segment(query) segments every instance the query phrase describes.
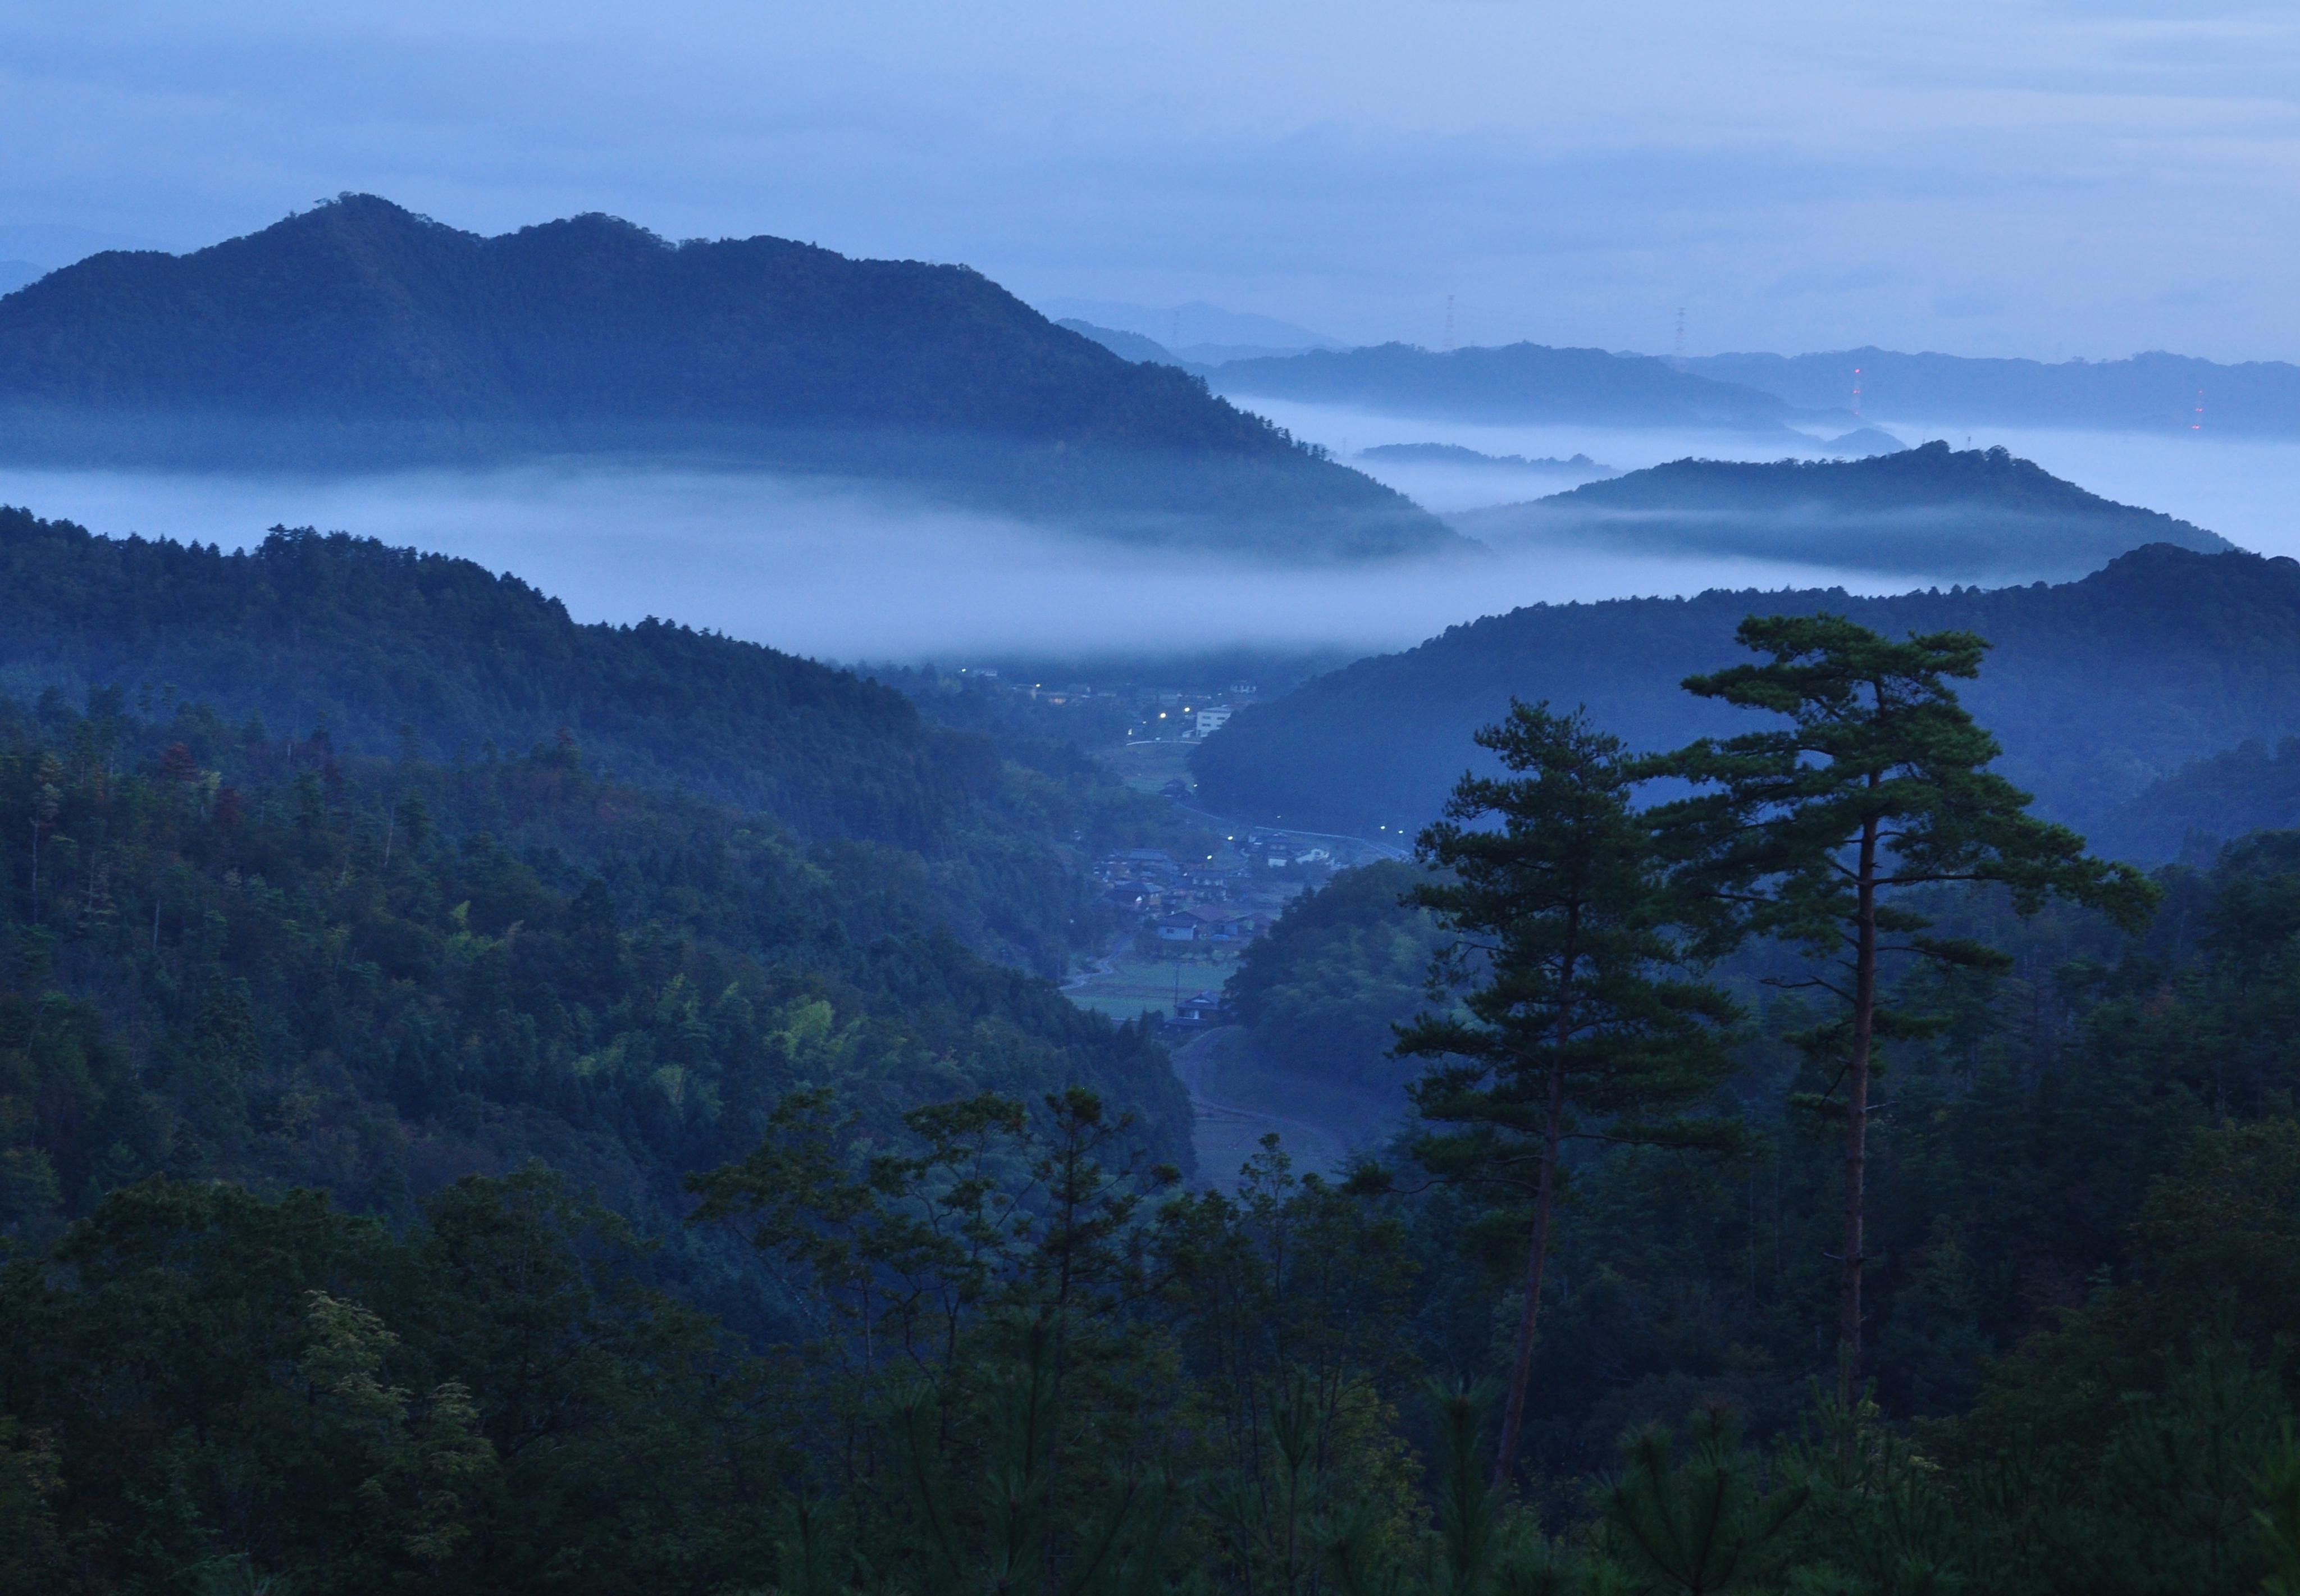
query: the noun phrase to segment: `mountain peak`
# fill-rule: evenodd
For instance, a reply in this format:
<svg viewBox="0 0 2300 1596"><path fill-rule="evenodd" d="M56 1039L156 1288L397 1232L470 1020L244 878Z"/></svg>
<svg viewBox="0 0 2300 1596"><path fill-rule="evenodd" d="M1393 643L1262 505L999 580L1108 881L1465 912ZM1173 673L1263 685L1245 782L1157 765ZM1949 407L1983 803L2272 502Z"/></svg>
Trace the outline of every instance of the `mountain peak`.
<svg viewBox="0 0 2300 1596"><path fill-rule="evenodd" d="M771 236L678 247L627 221L593 212L490 238L453 228L371 194L346 194L252 234L182 256L156 253L96 256L0 301L0 402L22 422L4 435L19 455L142 464L386 465L595 452L733 458L852 477L896 477L1003 510L1072 520L1162 540L1196 522L1213 539L1306 555L1462 547L1443 526L1401 496L1312 452L1171 367L1131 364L1046 319L979 272L911 261L860 261Z"/></svg>

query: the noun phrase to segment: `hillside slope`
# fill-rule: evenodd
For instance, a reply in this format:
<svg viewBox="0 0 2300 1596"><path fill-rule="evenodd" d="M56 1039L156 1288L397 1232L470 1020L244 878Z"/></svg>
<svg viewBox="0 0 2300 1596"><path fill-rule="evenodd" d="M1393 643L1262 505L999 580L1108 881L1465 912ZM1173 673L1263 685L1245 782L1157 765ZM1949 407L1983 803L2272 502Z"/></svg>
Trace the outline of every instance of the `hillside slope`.
<svg viewBox="0 0 2300 1596"><path fill-rule="evenodd" d="M1046 980L988 963L938 926L915 887L855 847L814 850L766 817L602 779L572 747L461 766L343 756L325 738L271 737L194 705L152 721L129 714L118 690L98 690L83 715L54 694L32 709L0 698L0 822L38 848L9 848L0 871L0 1233L38 1236L148 1174L326 1189L347 1207L406 1220L421 1199L466 1173L500 1174L540 1157L668 1243L659 1271L755 1332L776 1327L790 1306L738 1264L727 1238L680 1234L684 1176L752 1149L785 1092L824 1085L877 1136L922 1101L990 1089L1029 1099L1083 1083L1138 1115L1133 1135L1147 1153L1188 1164L1188 1105L1150 1033L1077 1010Z"/></svg>
<svg viewBox="0 0 2300 1596"><path fill-rule="evenodd" d="M2001 767L2054 816L2084 825L2182 765L2254 737L2274 740L2300 728L2300 563L2235 552L2210 556L2157 544L2124 556L2081 582L1999 589L1953 589L1873 599L1830 591L1710 591L1696 597L1529 606L1457 627L1409 652L1368 659L1236 715L1195 756L1201 801L1224 814L1370 835L1416 828L1434 816L1452 782L1472 763L1471 732L1504 714L1512 697L1588 707L1598 723L1646 749L1746 728L1759 719L1684 694L1681 679L1744 657L1731 634L1748 614L1836 612L1891 635L1961 627L1994 643L1981 678L1962 695L2007 749Z"/></svg>
<svg viewBox="0 0 2300 1596"><path fill-rule="evenodd" d="M255 714L281 733L324 728L343 754L414 754L452 763L521 752L568 734L594 765L651 788L687 790L772 817L811 843L896 849L931 879L954 923L978 947L1040 968L1061 968L1071 939L1092 934L1077 918L1085 889L1065 855L1099 798L1006 765L988 739L934 727L896 690L769 648L652 620L635 626L577 625L556 600L469 562L336 535L277 531L247 553L92 534L77 526L0 508L0 691L30 698L53 687L75 702L90 689L118 683L140 705L203 699L236 723Z"/></svg>
<svg viewBox="0 0 2300 1596"><path fill-rule="evenodd" d="M1592 425L1692 427L1791 439L1798 437L1788 422L1802 418L1795 407L1759 389L1682 372L1664 360L1587 348L1557 348L1529 343L1438 352L1394 343L1343 351L1315 350L1296 355L1231 361L1214 369L1208 380L1220 393L1359 406L1389 414L1487 422L1560 422ZM1848 416L1811 419L1837 431Z"/></svg>
<svg viewBox="0 0 2300 1596"><path fill-rule="evenodd" d="M577 452L715 457L918 482L1019 513L1098 520L1117 531L1173 531L1155 517L1204 516L1279 548L1355 553L1447 546L1450 535L1404 499L1218 399L1179 370L1133 363L1054 323L965 266L852 259L772 237L671 244L625 221L589 214L487 238L433 222L371 196L347 196L253 234L179 257L152 251L99 254L0 299L0 394L10 453L22 459L199 465L371 466Z"/></svg>
<svg viewBox="0 0 2300 1596"><path fill-rule="evenodd" d="M1684 459L1574 489L1532 502L1465 512L1448 517L1456 528L1498 548L1535 544L1736 556L1829 567L1967 581L2077 577L2129 550L2154 542L2214 553L2231 547L2219 536L2163 514L2108 501L2000 448L1955 451L1938 440L1917 447L1860 459L1754 463Z"/></svg>

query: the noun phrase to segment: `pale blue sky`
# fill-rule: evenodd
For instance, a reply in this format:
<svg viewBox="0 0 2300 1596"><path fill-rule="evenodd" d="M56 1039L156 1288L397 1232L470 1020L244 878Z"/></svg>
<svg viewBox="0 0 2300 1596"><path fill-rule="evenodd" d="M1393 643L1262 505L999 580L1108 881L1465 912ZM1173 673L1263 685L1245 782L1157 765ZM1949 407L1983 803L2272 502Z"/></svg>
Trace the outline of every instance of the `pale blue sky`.
<svg viewBox="0 0 2300 1596"><path fill-rule="evenodd" d="M170 4L0 3L0 255L116 237L185 248L263 224L327 193L368 188L459 225L491 231L583 209L612 210L671 235L777 232L854 253L966 261L1029 297L1221 304L1361 338L1438 342L1451 292L1460 342L1520 338L1664 350L1682 305L1693 350L1886 346L2062 357L2162 347L2222 358L2299 358L2300 12L2292 6L2021 2L1529 4L1512 0L941 4L442 4L433 0Z"/></svg>

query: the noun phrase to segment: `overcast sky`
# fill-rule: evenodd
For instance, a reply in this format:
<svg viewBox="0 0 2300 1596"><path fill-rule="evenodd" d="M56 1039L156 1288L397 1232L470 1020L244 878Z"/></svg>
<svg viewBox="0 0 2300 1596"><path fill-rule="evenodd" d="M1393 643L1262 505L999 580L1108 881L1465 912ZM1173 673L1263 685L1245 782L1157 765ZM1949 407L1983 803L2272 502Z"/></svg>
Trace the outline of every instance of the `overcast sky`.
<svg viewBox="0 0 2300 1596"><path fill-rule="evenodd" d="M2300 358L2300 7L2146 0L1532 4L1515 0L1226 0L1117 6L1091 0L838 0L838 4L210 0L199 5L0 0L0 254L53 260L112 240L188 248L263 225L327 194L362 188L484 232L588 209L623 214L672 237L774 232L855 254L966 261L1024 295L1168 304L1200 298L1355 338L1439 342L1451 293L1459 342L1537 340L1666 352L1681 305L1692 352L1883 346L2065 358L2162 347L2223 358Z"/></svg>

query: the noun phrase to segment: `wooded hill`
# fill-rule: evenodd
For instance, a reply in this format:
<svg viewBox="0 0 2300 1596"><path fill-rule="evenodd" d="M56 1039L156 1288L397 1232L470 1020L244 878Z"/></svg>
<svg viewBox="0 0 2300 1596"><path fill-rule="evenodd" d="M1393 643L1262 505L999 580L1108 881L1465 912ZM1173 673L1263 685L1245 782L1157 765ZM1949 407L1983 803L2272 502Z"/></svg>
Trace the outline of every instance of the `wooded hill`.
<svg viewBox="0 0 2300 1596"><path fill-rule="evenodd" d="M1685 459L1585 485L1532 502L1465 512L1447 518L1461 531L1499 548L1529 545L1738 556L1825 567L1967 580L2071 579L2097 568L2115 556L2153 542L2214 553L2232 547L2217 535L2169 515L2104 499L2002 449L1954 450L1938 439L1917 447L1859 459L1758 463Z"/></svg>
<svg viewBox="0 0 2300 1596"><path fill-rule="evenodd" d="M1013 512L1077 519L1116 533L1176 535L1175 516L1208 518L1227 537L1294 553L1361 553L1446 547L1451 535L1402 497L1216 398L1180 371L1132 363L1051 322L971 268L912 262L862 261L772 237L671 244L627 221L588 214L489 238L456 230L370 196L346 196L254 233L185 255L108 251L0 298L0 396L15 457L104 464L361 467L588 453L727 460L905 481Z"/></svg>
<svg viewBox="0 0 2300 1596"><path fill-rule="evenodd" d="M1838 432L1854 419L1840 412L1805 414L1768 392L1679 371L1665 360L1588 348L1558 348L1523 342L1501 347L1467 347L1441 353L1402 344L1231 361L1213 369L1207 380L1221 393L1357 406L1390 414L1487 422L1560 422L1592 425L1691 427L1793 439L1793 420Z"/></svg>
<svg viewBox="0 0 2300 1596"><path fill-rule="evenodd" d="M1068 756L1041 749L1035 771L1004 759L989 739L931 725L899 691L760 646L654 620L627 627L576 624L556 600L470 562L333 534L279 531L246 553L132 538L113 540L20 510L0 510L0 690L30 700L53 686L76 704L92 689L118 684L147 719L176 702L203 701L235 725L253 716L298 737L321 727L343 755L413 756L454 765L573 739L594 767L627 781L764 812L809 843L884 848L909 857L978 947L1029 966L1059 970L1066 960L1084 888L1066 859L1073 835L1146 806Z"/></svg>
<svg viewBox="0 0 2300 1596"><path fill-rule="evenodd" d="M1415 829L1433 816L1468 760L1471 732L1503 714L1511 698L1588 707L1595 721L1645 748L1671 748L1699 735L1748 730L1751 720L1679 690L1684 676L1739 662L1733 630L1746 614L1838 613L1888 635L1969 628L1995 644L1979 681L1960 690L2007 750L1998 768L2038 795L2040 810L2083 827L2183 765L2253 738L2280 739L2300 722L2300 564L2240 552L2208 555L2157 544L2129 553L2079 582L1993 589L1964 588L1864 598L1840 591L1712 591L1695 597L1529 606L1457 627L1408 652L1364 660L1238 714L1198 750L1194 763L1203 802L1226 815L1371 835Z"/></svg>

